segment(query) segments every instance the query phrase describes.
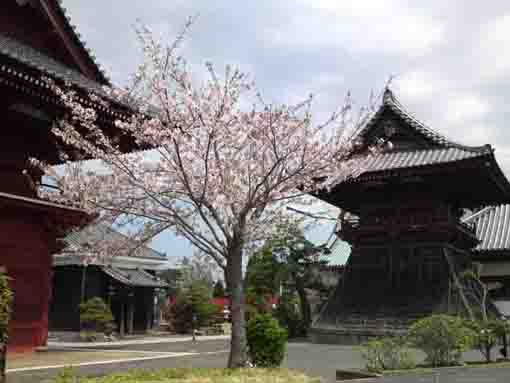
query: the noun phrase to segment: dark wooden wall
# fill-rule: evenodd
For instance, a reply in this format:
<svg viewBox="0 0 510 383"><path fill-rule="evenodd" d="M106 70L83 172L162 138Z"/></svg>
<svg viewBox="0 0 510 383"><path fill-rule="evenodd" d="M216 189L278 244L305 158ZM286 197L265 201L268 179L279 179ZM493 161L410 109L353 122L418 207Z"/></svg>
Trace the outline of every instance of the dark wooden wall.
<svg viewBox="0 0 510 383"><path fill-rule="evenodd" d="M54 268L53 281L53 294L50 306L49 327L51 331L80 331L79 305L81 301L81 283L84 269L80 266L60 266ZM99 269L95 266L88 266L86 272L86 289L85 300L95 297L97 297L107 300L107 282L108 277Z"/></svg>

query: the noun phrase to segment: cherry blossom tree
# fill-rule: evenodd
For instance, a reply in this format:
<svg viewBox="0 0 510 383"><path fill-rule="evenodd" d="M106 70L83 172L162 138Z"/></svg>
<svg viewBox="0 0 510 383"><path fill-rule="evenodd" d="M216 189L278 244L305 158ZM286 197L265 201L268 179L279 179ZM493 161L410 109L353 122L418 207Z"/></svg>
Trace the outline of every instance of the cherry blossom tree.
<svg viewBox="0 0 510 383"><path fill-rule="evenodd" d="M227 288L232 298L232 331L229 367L244 366L247 360L243 292L243 260L254 248L272 235L274 229L289 219L287 205L310 204L310 192L329 187L344 178L358 173L363 169L351 155L356 146L351 139L353 133L367 119L369 109L354 112L349 95L324 123L317 123L311 114L312 96L295 105L268 103L262 96L251 79L241 71L230 66L220 75L209 62L206 66L208 77L203 81L191 71L178 49L191 22L171 44L165 44L146 28L139 28L138 33L145 58L127 87L88 95L94 102L129 104L134 113L128 118L115 121L116 137L131 137L138 147L152 149L126 154L120 149L118 141L101 124L96 110L83 102L83 96L63 85L52 83L52 87L69 114L54 124L53 133L67 147L72 147L86 157L99 160L101 171L86 170L81 163L68 163L57 171L48 167L61 192L50 197L73 202L114 221L123 217L133 217L143 223L142 241L168 230L186 239L199 251L213 258L225 272Z"/></svg>

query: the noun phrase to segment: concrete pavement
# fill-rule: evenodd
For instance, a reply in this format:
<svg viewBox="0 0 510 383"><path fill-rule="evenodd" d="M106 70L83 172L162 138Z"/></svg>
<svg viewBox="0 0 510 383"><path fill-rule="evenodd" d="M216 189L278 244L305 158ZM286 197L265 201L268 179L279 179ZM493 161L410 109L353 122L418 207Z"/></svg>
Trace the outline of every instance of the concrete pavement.
<svg viewBox="0 0 510 383"><path fill-rule="evenodd" d="M76 367L76 372L82 375L95 376L134 369L154 369L178 367L183 368L220 368L226 365L228 357L228 340L224 339L203 341L194 343L187 341L163 343L126 345L115 349L105 349L104 352L147 352L162 353L151 358L100 364L87 364ZM320 377L323 382L330 383L334 382L336 368L362 368L364 363L357 348L348 346L322 345L303 343L289 343L287 356L283 366L302 371L311 376ZM510 368L497 368L444 369L438 371L437 376L433 373L413 374L382 378L374 381L384 383L510 383ZM8 373L9 383L34 383L44 382L57 375L60 370L56 368L48 368L26 371L12 371Z"/></svg>

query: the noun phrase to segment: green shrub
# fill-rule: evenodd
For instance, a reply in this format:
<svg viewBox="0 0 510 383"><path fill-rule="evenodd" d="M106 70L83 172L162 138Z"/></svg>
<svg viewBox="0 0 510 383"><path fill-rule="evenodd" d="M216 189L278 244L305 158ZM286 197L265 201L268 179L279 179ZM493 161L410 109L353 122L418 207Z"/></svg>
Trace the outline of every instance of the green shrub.
<svg viewBox="0 0 510 383"><path fill-rule="evenodd" d="M5 273L0 271L0 343L6 343L8 339L8 330L9 320L11 315L13 296L12 292L9 287L8 283L9 277Z"/></svg>
<svg viewBox="0 0 510 383"><path fill-rule="evenodd" d="M285 356L287 336L287 331L280 326L277 320L273 318L270 314L257 314L251 318L247 325L247 339L249 350L249 354L256 367L279 367Z"/></svg>
<svg viewBox="0 0 510 383"><path fill-rule="evenodd" d="M499 340L508 332L508 325L505 321L499 320L477 321L466 320L464 325L473 331L473 346L478 349L488 363L492 362L492 349L497 345Z"/></svg>
<svg viewBox="0 0 510 383"><path fill-rule="evenodd" d="M114 327L113 320L114 319L110 308L100 297L94 297L79 305L80 315L80 321L84 329L95 332L107 333L111 333Z"/></svg>
<svg viewBox="0 0 510 383"><path fill-rule="evenodd" d="M463 352L468 350L472 346L474 334L472 330L466 327L462 318L439 314L427 317L417 321L411 327L409 331L409 338L415 347L422 350L426 355L426 362L434 366L445 366L457 364L459 363Z"/></svg>
<svg viewBox="0 0 510 383"><path fill-rule="evenodd" d="M372 372L381 372L385 370L401 370L414 368L416 364L411 354L406 341L404 337L384 337L386 338L372 339L362 345L362 355L366 362L366 369Z"/></svg>

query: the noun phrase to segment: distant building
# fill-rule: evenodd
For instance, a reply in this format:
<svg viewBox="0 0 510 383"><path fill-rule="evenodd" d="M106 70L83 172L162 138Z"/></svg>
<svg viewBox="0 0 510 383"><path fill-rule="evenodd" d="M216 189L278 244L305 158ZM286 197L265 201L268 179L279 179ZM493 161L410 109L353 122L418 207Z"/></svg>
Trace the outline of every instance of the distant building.
<svg viewBox="0 0 510 383"><path fill-rule="evenodd" d="M157 318L156 310L157 302L156 290L166 288L167 284L155 275L156 270L168 268L168 259L165 254L160 253L145 245L141 246L136 242L105 224L97 222L69 235L64 240L67 246L64 251L54 256L53 294L49 314L49 331L80 331L79 303L93 297L100 297L110 303L119 334L131 334L135 332L143 332L151 328ZM120 255L100 260L84 267L84 259L93 255L95 246L105 241L117 245L124 250Z"/></svg>
<svg viewBox="0 0 510 383"><path fill-rule="evenodd" d="M503 205L491 206L482 209L468 216L464 221L474 224L476 228L476 233L480 242L473 250L473 261L480 265L479 271L480 277L489 290L489 294L502 316L510 319L510 205L504 203Z"/></svg>

